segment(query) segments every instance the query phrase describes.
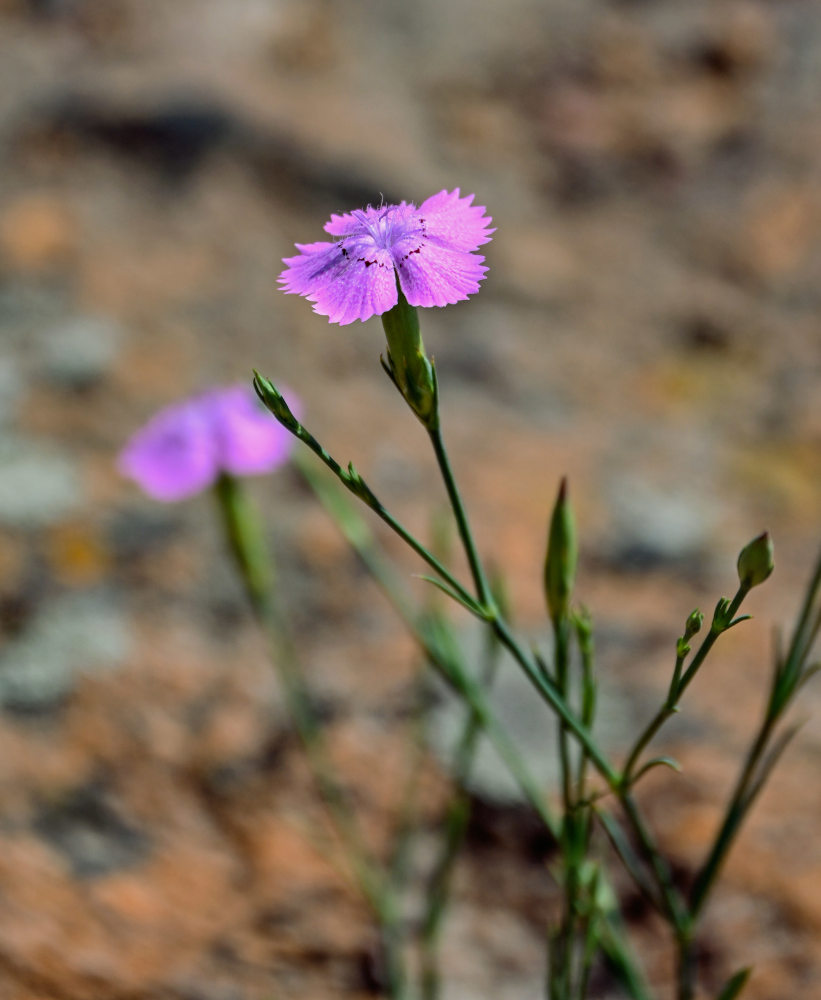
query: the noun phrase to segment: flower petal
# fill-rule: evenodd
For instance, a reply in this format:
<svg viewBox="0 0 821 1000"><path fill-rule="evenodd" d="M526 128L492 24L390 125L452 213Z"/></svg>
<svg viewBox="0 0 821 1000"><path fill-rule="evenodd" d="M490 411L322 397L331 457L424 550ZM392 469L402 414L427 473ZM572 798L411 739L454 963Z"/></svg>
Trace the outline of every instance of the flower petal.
<svg viewBox="0 0 821 1000"><path fill-rule="evenodd" d="M484 214L486 210L484 206L472 206L473 194L461 198L459 188L451 192L444 190L426 200L418 209L418 214L424 222L426 234L431 241L441 245L464 251L474 251L481 245L489 242L495 229L488 229L492 219Z"/></svg>
<svg viewBox="0 0 821 1000"><path fill-rule="evenodd" d="M292 445L292 437L262 406L247 385L238 385L203 396L201 402L208 410L217 444L218 463L221 470L236 476L262 474L272 470L287 460Z"/></svg>
<svg viewBox="0 0 821 1000"><path fill-rule="evenodd" d="M177 501L196 494L216 480L219 470L211 427L195 399L162 410L134 435L121 454L118 463L121 472L135 481L149 496L162 501Z"/></svg>
<svg viewBox="0 0 821 1000"><path fill-rule="evenodd" d="M484 277L488 267L483 266L484 257L475 253L469 253L423 241L399 257L397 265L400 286L409 304L423 307L442 306L464 300L478 291L480 282Z"/></svg>
<svg viewBox="0 0 821 1000"><path fill-rule="evenodd" d="M364 321L374 315L380 315L394 306L398 299L393 261L389 251L376 246L369 236L353 236L334 244L320 243L296 246L302 251L299 256L283 259L287 266L278 279L287 293L301 294L314 303L314 312L328 317L330 321L345 325L357 319Z"/></svg>

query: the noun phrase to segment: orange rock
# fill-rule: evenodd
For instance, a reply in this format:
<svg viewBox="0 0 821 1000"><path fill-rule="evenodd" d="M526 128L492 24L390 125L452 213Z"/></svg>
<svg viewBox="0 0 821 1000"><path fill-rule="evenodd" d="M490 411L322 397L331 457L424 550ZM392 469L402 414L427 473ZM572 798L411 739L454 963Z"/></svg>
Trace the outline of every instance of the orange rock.
<svg viewBox="0 0 821 1000"><path fill-rule="evenodd" d="M32 194L20 198L7 207L0 218L0 250L4 259L13 269L28 272L36 272L64 264L71 255L77 242L76 223L66 205L56 198L48 195Z"/></svg>
<svg viewBox="0 0 821 1000"><path fill-rule="evenodd" d="M90 525L70 523L56 526L48 535L48 554L55 576L62 582L70 586L86 586L97 582L103 578L109 568L108 554L99 536Z"/></svg>

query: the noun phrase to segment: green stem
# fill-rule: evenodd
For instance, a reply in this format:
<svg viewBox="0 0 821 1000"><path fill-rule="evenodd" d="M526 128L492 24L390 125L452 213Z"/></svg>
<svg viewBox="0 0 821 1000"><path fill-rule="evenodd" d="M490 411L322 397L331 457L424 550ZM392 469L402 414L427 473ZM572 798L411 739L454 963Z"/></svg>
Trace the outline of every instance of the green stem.
<svg viewBox="0 0 821 1000"><path fill-rule="evenodd" d="M542 676L539 667L517 644L510 630L495 608L487 581L481 566L446 455L441 467L447 483L449 496L460 513L456 515L465 544L478 592L486 597L480 610L484 619L492 622L494 631L504 647L509 650L543 698L566 723L569 729L586 750L591 761L612 789L618 786L620 778L600 752L587 728L580 723L553 686ZM476 600L443 565L388 512L351 466L345 471L292 414L281 395L269 381L257 373L254 384L260 398L282 425L310 448L334 474L346 488L368 506L468 604L476 607ZM440 436L437 447L445 455Z"/></svg>
<svg viewBox="0 0 821 1000"><path fill-rule="evenodd" d="M666 915L678 935L689 925L688 915L682 898L674 883L672 873L665 859L661 854L644 822L635 800L629 790L623 788L616 793L638 842L638 847L654 877Z"/></svg>
<svg viewBox="0 0 821 1000"><path fill-rule="evenodd" d="M717 877L743 819L745 810L743 805L748 789L766 749L772 734L776 719L767 713L738 778L726 812L724 820L706 860L699 870L693 885L690 901L690 910L694 920L699 916L707 900L709 892Z"/></svg>
<svg viewBox="0 0 821 1000"><path fill-rule="evenodd" d="M577 718L554 684L544 677L537 663L524 652L512 634L508 625L500 616L492 621L492 626L503 646L509 651L543 699L549 704L583 748L592 764L614 792L621 786L621 776L614 770L598 747L588 729Z"/></svg>
<svg viewBox="0 0 821 1000"><path fill-rule="evenodd" d="M490 707L482 689L438 640L432 622L424 624L413 608L389 563L382 555L368 525L338 491L331 488L310 464L297 459L297 467L366 566L383 592L422 650L431 666L447 685L460 695L477 718L527 799L554 835L558 836L558 823L548 808L539 784L529 770L501 724Z"/></svg>
<svg viewBox="0 0 821 1000"><path fill-rule="evenodd" d="M231 476L221 476L215 489L226 537L255 616L268 635L272 652L271 659L278 675L293 724L302 746L322 801L345 852L357 885L378 921L384 946L384 959L391 990L390 996L396 1000L404 996L404 970L396 935L397 907L390 887L367 849L347 804L326 749L318 721L312 710L309 693L303 681L276 584L274 571L256 511L239 482Z"/></svg>
<svg viewBox="0 0 821 1000"><path fill-rule="evenodd" d="M554 642L555 667L557 686L562 697L569 703L569 623L563 618L556 623ZM571 755L568 740L568 728L564 721L560 719L558 738L559 755L562 777L562 791L565 814L569 815L575 808Z"/></svg>
<svg viewBox="0 0 821 1000"><path fill-rule="evenodd" d="M682 673L684 657L678 655L674 670L674 679L664 703L639 737L629 755L623 770L623 781L629 785L636 766L642 753L668 719L678 711L678 702L709 654L718 638L726 629L718 631L711 627L693 658L687 670ZM727 612L728 620L732 620L749 591L749 587L742 584L736 593Z"/></svg>
<svg viewBox="0 0 821 1000"><path fill-rule="evenodd" d="M461 540L467 557L477 596L482 606L492 613L494 609L494 604L489 583L486 576L475 544L465 508L453 473L440 429L438 425L428 432L450 502Z"/></svg>
<svg viewBox="0 0 821 1000"><path fill-rule="evenodd" d="M429 433L467 558L480 604L488 613L487 618L502 645L512 654L532 683L587 752L591 761L612 788L617 788L621 778L612 768L595 743L589 731L577 718L558 689L545 678L537 663L522 650L495 605L478 553L466 513L451 467L439 427Z"/></svg>
<svg viewBox="0 0 821 1000"><path fill-rule="evenodd" d="M676 991L676 1000L693 1000L694 996L697 977L697 964L692 935L689 930L683 930L676 935L677 952Z"/></svg>
<svg viewBox="0 0 821 1000"><path fill-rule="evenodd" d="M475 605L475 601L467 590L426 547L413 536L383 505L350 463L345 470L291 412L282 396L269 380L255 372L254 387L263 403L284 428L305 444L331 471L348 491L352 493L374 512L396 534L416 553L461 597L470 604Z"/></svg>
<svg viewBox="0 0 821 1000"><path fill-rule="evenodd" d="M557 967L553 975L557 996L565 1000L571 1000L573 956L575 939L576 907L578 884L577 846L576 841L578 834L576 827L578 816L574 807L570 753L567 727L563 720L559 720L558 731L558 747L561 775L563 810L562 836L560 842L562 864L563 912L552 952L552 959ZM554 644L554 660L556 684L561 696L567 700L569 696L568 655L568 624L564 617L555 621Z"/></svg>
<svg viewBox="0 0 821 1000"><path fill-rule="evenodd" d="M480 688L459 665L445 654L428 630L422 627L385 562L377 556L375 542L366 524L350 506L342 503L342 497L327 489L309 465L300 461L299 467L363 560L420 645L432 666L447 684L462 697L476 716L524 794L556 839L562 834L558 823L548 808L541 790L489 706ZM621 779L598 749L586 727L579 722L549 680L543 676L537 663L520 647L503 618L497 614L493 621L493 630L503 647L510 652L540 695L563 720L584 749L588 758L613 791L620 787ZM606 952L634 994L646 999L647 991L620 934L609 920L602 941ZM340 468L327 454L311 447L351 492L357 493L339 472ZM475 546L469 541L469 550L476 553ZM382 518L395 530L394 522Z"/></svg>
<svg viewBox="0 0 821 1000"><path fill-rule="evenodd" d="M705 637L687 669L683 674L678 686L677 699L681 697L695 676L720 635L730 628L716 629L712 624L710 630ZM749 585L741 583L726 611L726 618L728 622L732 621L750 590Z"/></svg>

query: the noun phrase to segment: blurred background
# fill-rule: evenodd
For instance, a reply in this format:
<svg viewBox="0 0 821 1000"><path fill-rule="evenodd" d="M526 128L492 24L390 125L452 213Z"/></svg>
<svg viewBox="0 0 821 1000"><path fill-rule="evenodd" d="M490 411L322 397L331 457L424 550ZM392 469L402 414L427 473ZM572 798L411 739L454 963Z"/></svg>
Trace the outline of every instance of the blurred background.
<svg viewBox="0 0 821 1000"><path fill-rule="evenodd" d="M487 207L496 227L481 295L450 309L425 311L422 330L440 371L446 437L485 553L506 574L521 629L546 638L540 581L547 516L561 475L569 475L583 545L578 595L592 609L608 701L607 738L616 752L664 694L684 617L735 590L735 554L764 527L775 536L777 572L748 602L756 620L726 636L663 747L683 760L685 774L648 777L641 798L684 878L704 852L762 701L775 629L790 624L821 533L821 5L805 0L183 0L0 0L0 998L239 1000L371 995L368 915L305 833L319 814L265 654L223 550L210 497L161 506L118 477L115 457L129 435L159 407L210 385L248 379L253 366L301 396L305 422L339 459L352 459L391 509L424 537L443 498L423 436L380 370L381 324L330 326L301 299L280 294L275 279L294 242L319 240L330 212L459 188ZM304 665L329 720L330 739L375 844L389 841L404 758L400 719L418 663L412 644L298 477L287 469L252 485L266 515ZM821 997L821 687L808 687L798 714L808 719L743 836L705 923L704 982L715 987L741 964L755 963L750 1000ZM477 777L476 808L444 952L453 998L536 998L542 981L544 916L551 904L547 846L527 812L493 781ZM671 974L664 934L636 901L630 924L661 990ZM513 720L538 762L551 752L514 692ZM435 825L446 777L433 758L426 765L426 824ZM420 596L419 566L384 539Z"/></svg>

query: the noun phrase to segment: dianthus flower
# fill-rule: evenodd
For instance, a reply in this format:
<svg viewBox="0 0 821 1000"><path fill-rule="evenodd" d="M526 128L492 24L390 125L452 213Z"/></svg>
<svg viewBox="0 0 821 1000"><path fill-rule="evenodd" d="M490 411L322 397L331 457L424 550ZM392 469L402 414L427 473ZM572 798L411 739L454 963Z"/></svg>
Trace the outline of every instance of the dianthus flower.
<svg viewBox="0 0 821 1000"><path fill-rule="evenodd" d="M239 476L263 474L283 463L289 455L291 439L287 431L264 410L248 387L237 385L212 390L161 410L131 438L119 457L118 466L122 473L135 481L149 496L162 501L176 501L191 496L212 485L224 474Z"/></svg>
<svg viewBox="0 0 821 1000"><path fill-rule="evenodd" d="M336 241L296 244L299 254L283 260L287 266L278 278L285 292L302 295L314 304L314 311L342 325L385 313L397 305L400 289L410 306L443 306L461 301L476 293L487 269L476 249L491 239L490 217L486 216L484 206L472 206L473 196L460 197L459 189L434 194L418 207L407 202L332 216L324 228Z"/></svg>

